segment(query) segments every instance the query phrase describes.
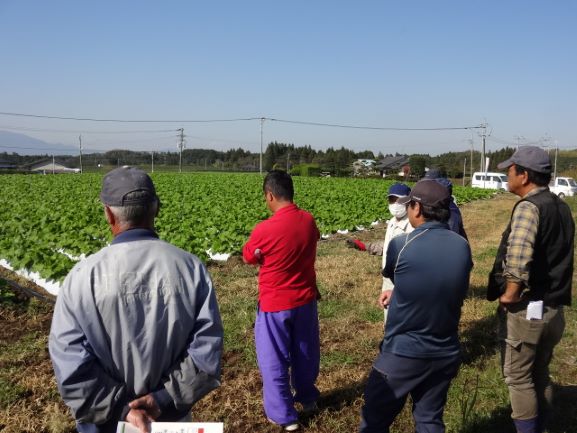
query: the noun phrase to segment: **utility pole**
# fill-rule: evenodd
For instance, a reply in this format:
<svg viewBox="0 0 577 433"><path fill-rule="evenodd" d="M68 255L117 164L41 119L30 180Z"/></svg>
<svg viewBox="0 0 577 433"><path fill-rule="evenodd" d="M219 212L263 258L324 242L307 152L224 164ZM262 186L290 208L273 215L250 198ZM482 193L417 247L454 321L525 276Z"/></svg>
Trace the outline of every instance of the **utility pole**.
<svg viewBox="0 0 577 433"><path fill-rule="evenodd" d="M181 128L177 130L180 132L179 139L180 137L179 148L179 173L183 172L182 171L182 154L184 147L184 130L185 129Z"/></svg>
<svg viewBox="0 0 577 433"><path fill-rule="evenodd" d="M287 166L286 170L287 174L289 172L290 156L290 151L291 150L287 151Z"/></svg>
<svg viewBox="0 0 577 433"><path fill-rule="evenodd" d="M556 139L555 141L555 150L554 169L554 173L553 180L554 182L557 176L557 167L558 149L558 144Z"/></svg>
<svg viewBox="0 0 577 433"><path fill-rule="evenodd" d="M262 176L263 168L263 127L265 119L264 117L261 117L260 122L260 155L259 172Z"/></svg>
<svg viewBox="0 0 577 433"><path fill-rule="evenodd" d="M151 154L151 172L154 173L154 151L152 151Z"/></svg>
<svg viewBox="0 0 577 433"><path fill-rule="evenodd" d="M81 174L83 173L82 156L82 138L80 134L79 136L79 149L80 153L79 154L80 172Z"/></svg>
<svg viewBox="0 0 577 433"><path fill-rule="evenodd" d="M462 185L464 188L465 184L465 176L466 168L466 164L467 162L465 157L464 162L464 167L463 174Z"/></svg>
<svg viewBox="0 0 577 433"><path fill-rule="evenodd" d="M481 170L484 174L487 170L485 159L485 155L486 137L486 131L487 125L488 124L484 123L481 125L483 130L482 135L482 145L481 166Z"/></svg>
<svg viewBox="0 0 577 433"><path fill-rule="evenodd" d="M52 173L54 176L55 172L55 158L53 154L52 156Z"/></svg>
<svg viewBox="0 0 577 433"><path fill-rule="evenodd" d="M473 138L473 134L472 133L472 137L470 140L471 149L470 152L470 170L471 184L472 186L473 168L473 146L474 142Z"/></svg>

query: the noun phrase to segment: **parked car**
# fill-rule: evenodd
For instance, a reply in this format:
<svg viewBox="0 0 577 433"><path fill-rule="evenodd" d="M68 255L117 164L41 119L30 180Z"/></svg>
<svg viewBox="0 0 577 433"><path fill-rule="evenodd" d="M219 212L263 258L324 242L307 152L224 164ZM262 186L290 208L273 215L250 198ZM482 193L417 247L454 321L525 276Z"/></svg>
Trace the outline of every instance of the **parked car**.
<svg viewBox="0 0 577 433"><path fill-rule="evenodd" d="M471 186L474 187L487 189L508 190L507 175L502 173L492 172L475 172L472 177Z"/></svg>
<svg viewBox="0 0 577 433"><path fill-rule="evenodd" d="M569 177L557 177L550 182L549 188L552 192L562 198L566 196L573 196L577 195L577 182L573 178Z"/></svg>

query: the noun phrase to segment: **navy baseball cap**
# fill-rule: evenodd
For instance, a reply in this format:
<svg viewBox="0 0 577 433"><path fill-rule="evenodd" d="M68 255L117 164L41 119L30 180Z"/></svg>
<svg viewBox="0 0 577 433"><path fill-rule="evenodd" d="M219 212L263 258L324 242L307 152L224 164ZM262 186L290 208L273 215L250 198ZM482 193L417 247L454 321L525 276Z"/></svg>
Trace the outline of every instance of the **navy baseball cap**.
<svg viewBox="0 0 577 433"><path fill-rule="evenodd" d="M388 197L392 196L399 197L408 196L411 191L410 187L404 184L400 183L395 183L389 187L388 193Z"/></svg>
<svg viewBox="0 0 577 433"><path fill-rule="evenodd" d="M120 207L124 206L148 204L158 199L152 179L142 170L136 167L124 166L115 169L106 174L103 179L100 198L103 203L110 206L116 206ZM127 199L127 195L136 192L141 192L134 197Z"/></svg>
<svg viewBox="0 0 577 433"><path fill-rule="evenodd" d="M444 208L448 209L451 197L447 188L434 180L428 179L417 182L407 197L402 197L396 203L405 204L411 201L418 202L425 205L437 208Z"/></svg>
<svg viewBox="0 0 577 433"><path fill-rule="evenodd" d="M518 165L535 172L548 174L551 173L551 161L548 154L541 148L534 146L524 146L519 148L510 158L498 164L498 168L502 170L507 169L513 164Z"/></svg>

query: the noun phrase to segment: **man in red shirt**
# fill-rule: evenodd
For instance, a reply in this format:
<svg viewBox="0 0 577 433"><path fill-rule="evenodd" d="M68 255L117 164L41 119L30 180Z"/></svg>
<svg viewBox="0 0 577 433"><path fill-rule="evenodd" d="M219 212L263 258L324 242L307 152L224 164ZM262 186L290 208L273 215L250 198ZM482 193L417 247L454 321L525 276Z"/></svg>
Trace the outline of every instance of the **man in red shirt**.
<svg viewBox="0 0 577 433"><path fill-rule="evenodd" d="M286 172L273 170L265 177L263 187L266 202L273 215L268 219L257 224L243 248L243 259L246 263L259 266L259 305L255 326L255 339L257 359L263 382L263 397L266 416L273 422L282 426L285 431L296 431L299 427L297 414L293 402L300 402L306 412L316 409L319 392L315 385L319 370L320 351L317 303L318 293L314 266L319 232L311 214L298 208L293 202L294 189L291 177Z"/></svg>

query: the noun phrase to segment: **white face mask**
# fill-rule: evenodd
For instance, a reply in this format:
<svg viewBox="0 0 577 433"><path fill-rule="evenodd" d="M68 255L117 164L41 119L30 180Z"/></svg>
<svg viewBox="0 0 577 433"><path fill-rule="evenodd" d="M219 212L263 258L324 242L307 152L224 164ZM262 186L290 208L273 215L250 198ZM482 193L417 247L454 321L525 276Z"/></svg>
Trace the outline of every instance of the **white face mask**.
<svg viewBox="0 0 577 433"><path fill-rule="evenodd" d="M394 203L393 204L389 204L389 211L392 215L398 219L402 219L407 214L407 210L406 205L402 204Z"/></svg>

